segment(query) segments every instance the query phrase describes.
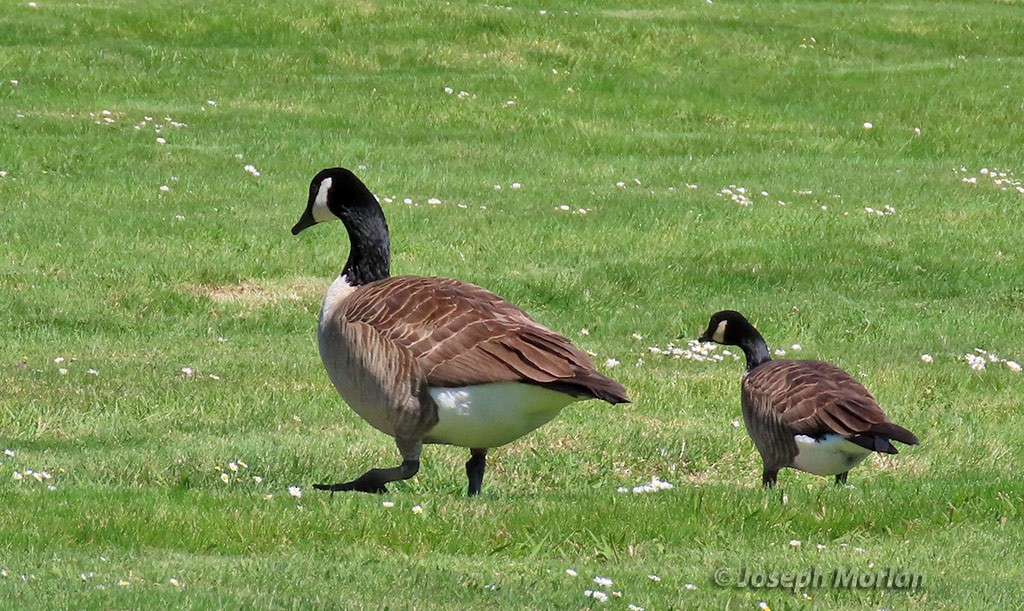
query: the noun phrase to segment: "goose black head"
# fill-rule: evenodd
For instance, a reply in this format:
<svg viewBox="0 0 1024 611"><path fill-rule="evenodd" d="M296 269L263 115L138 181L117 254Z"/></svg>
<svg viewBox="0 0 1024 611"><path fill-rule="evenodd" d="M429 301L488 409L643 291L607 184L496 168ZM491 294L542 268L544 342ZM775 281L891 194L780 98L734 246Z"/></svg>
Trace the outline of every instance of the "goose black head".
<svg viewBox="0 0 1024 611"><path fill-rule="evenodd" d="M739 312L730 310L716 312L711 318L707 329L698 340L704 342L713 342L725 345L742 345L753 337L760 337L751 323Z"/></svg>
<svg viewBox="0 0 1024 611"><path fill-rule="evenodd" d="M698 340L704 342L713 342L725 345L732 345L740 347L745 354L748 372L753 369L771 360L770 354L763 338L753 325L739 312L728 310L715 313L711 318L707 329Z"/></svg>
<svg viewBox="0 0 1024 611"><path fill-rule="evenodd" d="M347 220L367 214L372 215L379 214L379 203L363 182L347 169L337 167L322 170L313 178L310 184L307 206L299 220L292 229L293 235L298 235L303 230L316 224L336 220Z"/></svg>

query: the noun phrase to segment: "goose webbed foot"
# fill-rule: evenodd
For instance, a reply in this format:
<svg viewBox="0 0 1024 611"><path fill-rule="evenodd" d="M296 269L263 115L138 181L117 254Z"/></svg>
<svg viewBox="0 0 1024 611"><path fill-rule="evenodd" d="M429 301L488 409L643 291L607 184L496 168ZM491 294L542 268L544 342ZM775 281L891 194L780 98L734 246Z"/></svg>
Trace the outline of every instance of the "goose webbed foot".
<svg viewBox="0 0 1024 611"><path fill-rule="evenodd" d="M778 469L772 470L765 468L762 475L762 486L768 488L774 488L776 484L777 480Z"/></svg>
<svg viewBox="0 0 1024 611"><path fill-rule="evenodd" d="M848 471L835 475L835 486L841 486L845 485L847 481L847 477L849 472Z"/></svg>
<svg viewBox="0 0 1024 611"><path fill-rule="evenodd" d="M387 489L384 483L374 478L367 478L365 475L357 479L349 482L330 484L313 484L315 489L333 492L340 491L354 491L378 494L386 493Z"/></svg>
<svg viewBox="0 0 1024 611"><path fill-rule="evenodd" d="M358 478L349 482L332 484L314 484L315 489L333 492L338 491L354 491L378 494L382 494L387 492L386 484L395 481L408 479L414 476L419 468L419 461L406 460L399 467L379 469L371 469Z"/></svg>

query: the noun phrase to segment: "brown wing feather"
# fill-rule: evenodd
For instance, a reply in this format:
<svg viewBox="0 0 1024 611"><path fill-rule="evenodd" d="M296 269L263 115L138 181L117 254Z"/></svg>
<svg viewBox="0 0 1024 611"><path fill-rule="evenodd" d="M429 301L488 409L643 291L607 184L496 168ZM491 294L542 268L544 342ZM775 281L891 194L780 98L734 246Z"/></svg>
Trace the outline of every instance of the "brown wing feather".
<svg viewBox="0 0 1024 611"><path fill-rule="evenodd" d="M765 363L752 371L744 378L744 391L753 396L767 398L761 405L769 405L781 420L793 433L813 436L834 433L847 437L862 435L880 435L913 445L919 441L911 432L890 422L870 392L845 371L831 364L819 361L778 360Z"/></svg>
<svg viewBox="0 0 1024 611"><path fill-rule="evenodd" d="M501 382L523 382L545 386L577 396L599 398L612 403L628 402L626 391L620 384L596 371L589 357L564 337L539 324L517 306L480 287L452 279L399 276L361 286L348 296L336 313L347 321L369 324L380 334L409 352L423 371L429 386L454 387Z"/></svg>

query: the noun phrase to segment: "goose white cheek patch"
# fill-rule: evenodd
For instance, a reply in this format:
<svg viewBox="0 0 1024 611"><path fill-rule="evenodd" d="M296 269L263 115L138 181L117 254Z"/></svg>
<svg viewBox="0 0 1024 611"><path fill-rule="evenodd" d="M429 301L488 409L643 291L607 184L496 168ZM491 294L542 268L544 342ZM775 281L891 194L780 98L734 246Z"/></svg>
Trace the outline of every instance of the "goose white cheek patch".
<svg viewBox="0 0 1024 611"><path fill-rule="evenodd" d="M312 209L313 218L319 223L335 220L339 218L330 211L327 205L328 193L332 185L333 179L327 176L320 184L319 189L315 198Z"/></svg>
<svg viewBox="0 0 1024 611"><path fill-rule="evenodd" d="M718 325L712 337L713 341L720 343L724 343L724 336L727 325L727 321L723 320Z"/></svg>

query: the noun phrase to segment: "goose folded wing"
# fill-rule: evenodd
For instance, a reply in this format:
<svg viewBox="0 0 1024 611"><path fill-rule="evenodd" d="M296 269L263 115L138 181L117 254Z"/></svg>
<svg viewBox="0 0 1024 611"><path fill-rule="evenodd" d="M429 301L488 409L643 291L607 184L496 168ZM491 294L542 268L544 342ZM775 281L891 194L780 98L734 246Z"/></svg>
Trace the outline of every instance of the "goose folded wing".
<svg viewBox="0 0 1024 611"><path fill-rule="evenodd" d="M537 323L518 307L481 287L450 279L410 277L395 277L366 287L346 303L345 316L348 320L359 319L410 352L423 371L429 385L435 387L454 387L503 382L523 382L541 385L578 396L592 396L624 403L627 395L621 385L596 372L589 357L562 336Z"/></svg>
<svg viewBox="0 0 1024 611"><path fill-rule="evenodd" d="M844 371L830 364L816 361L773 361L752 372L748 379L752 394L772 398L766 403L795 434L814 436L837 434L848 437L866 434L886 434L882 431L889 422L877 402L863 386Z"/></svg>

